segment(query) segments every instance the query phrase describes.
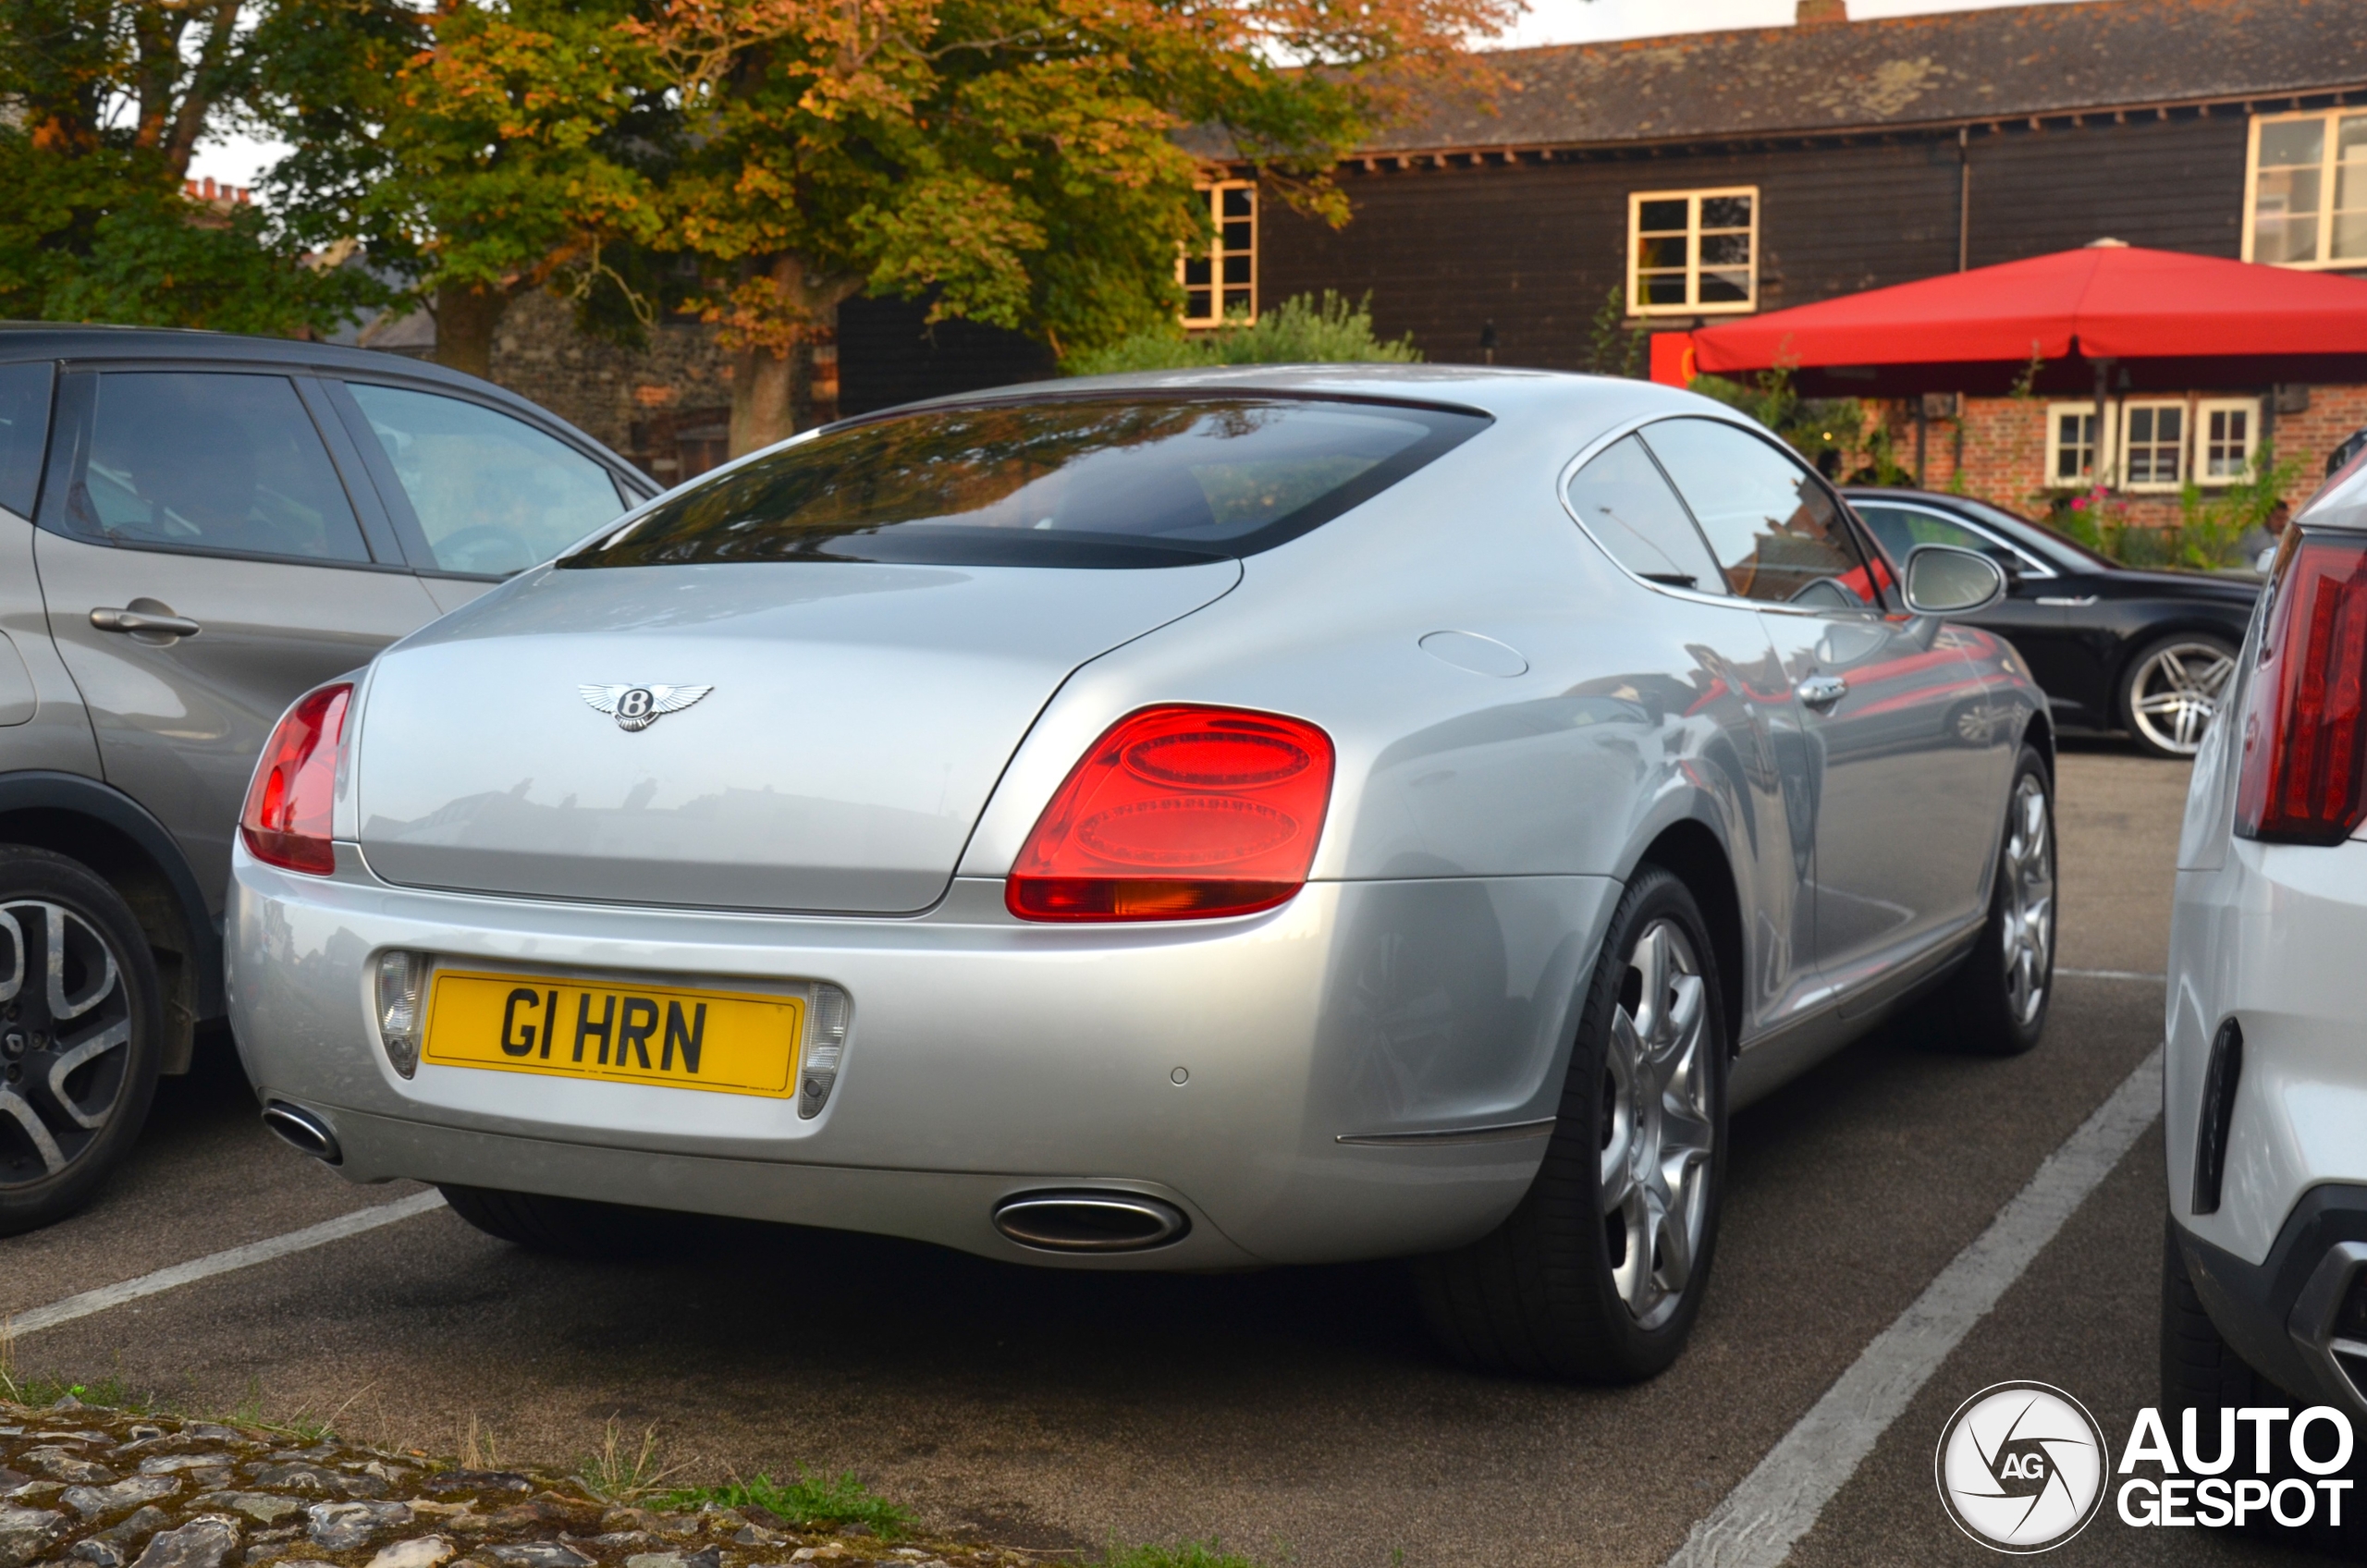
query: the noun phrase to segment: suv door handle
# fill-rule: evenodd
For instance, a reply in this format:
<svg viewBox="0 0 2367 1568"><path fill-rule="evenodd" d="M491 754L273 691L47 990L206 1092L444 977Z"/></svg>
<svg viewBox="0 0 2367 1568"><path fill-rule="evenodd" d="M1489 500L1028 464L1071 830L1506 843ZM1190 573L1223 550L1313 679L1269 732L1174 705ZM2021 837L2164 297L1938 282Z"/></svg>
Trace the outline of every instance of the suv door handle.
<svg viewBox="0 0 2367 1568"><path fill-rule="evenodd" d="M179 616L134 608L95 607L90 613L90 623L99 631L121 633L142 633L173 637L195 636L201 630L199 622Z"/></svg>
<svg viewBox="0 0 2367 1568"><path fill-rule="evenodd" d="M1804 705L1821 712L1828 710L1840 702L1847 691L1846 680L1840 676L1819 674L1805 678L1797 686L1797 694Z"/></svg>

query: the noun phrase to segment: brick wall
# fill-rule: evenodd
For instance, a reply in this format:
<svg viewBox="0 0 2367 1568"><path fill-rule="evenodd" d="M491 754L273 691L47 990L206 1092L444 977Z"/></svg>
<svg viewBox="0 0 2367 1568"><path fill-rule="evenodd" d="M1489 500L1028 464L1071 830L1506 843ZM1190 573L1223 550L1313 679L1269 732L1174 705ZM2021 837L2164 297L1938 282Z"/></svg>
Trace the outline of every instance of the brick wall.
<svg viewBox="0 0 2367 1568"><path fill-rule="evenodd" d="M2046 412L2051 402L2070 402L2078 399L1965 398L1961 419L1929 419L1925 433L1927 487L1951 489L1961 463L1964 492L2027 514L2044 511L2048 506ZM2367 386L2318 386L2307 389L2308 408L2273 415L2268 430L2280 455L2300 459L2301 472L2286 494L2296 509L2318 488L2325 455L2349 434L2367 424ZM2130 524L2165 527L2179 521L2176 493L2118 491ZM1879 413L1894 429L1900 460L1912 468L1914 448L1913 403L1884 404ZM2188 394L2189 399L2232 395L2201 390Z"/></svg>

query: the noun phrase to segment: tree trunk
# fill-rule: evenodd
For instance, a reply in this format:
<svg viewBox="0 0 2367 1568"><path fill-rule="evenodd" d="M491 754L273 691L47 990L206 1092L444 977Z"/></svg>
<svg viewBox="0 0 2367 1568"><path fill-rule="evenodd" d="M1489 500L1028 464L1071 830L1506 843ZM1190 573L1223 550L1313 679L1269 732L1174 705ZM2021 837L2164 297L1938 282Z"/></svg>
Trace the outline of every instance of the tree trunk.
<svg viewBox="0 0 2367 1568"><path fill-rule="evenodd" d="M792 384L797 353L777 353L767 348L747 344L734 354L728 453L733 459L767 447L796 432Z"/></svg>
<svg viewBox="0 0 2367 1568"><path fill-rule="evenodd" d="M434 362L482 378L490 379L490 360L496 331L509 299L501 288L448 285L438 288L435 304L436 341Z"/></svg>
<svg viewBox="0 0 2367 1568"><path fill-rule="evenodd" d="M797 322L796 336L783 351L752 344L742 346L734 355L728 455L736 459L837 417L836 361L826 374L816 377L815 351L817 344L835 343L839 304L860 287L859 277L810 277L800 257L777 257L766 270L785 313Z"/></svg>

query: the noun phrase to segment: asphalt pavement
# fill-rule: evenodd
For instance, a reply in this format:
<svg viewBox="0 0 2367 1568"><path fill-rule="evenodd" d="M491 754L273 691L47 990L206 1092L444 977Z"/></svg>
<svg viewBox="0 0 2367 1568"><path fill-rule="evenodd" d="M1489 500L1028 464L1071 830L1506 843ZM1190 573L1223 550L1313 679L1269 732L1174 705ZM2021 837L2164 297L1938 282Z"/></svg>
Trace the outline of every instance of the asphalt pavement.
<svg viewBox="0 0 2367 1568"><path fill-rule="evenodd" d="M2061 977L2046 1039L2029 1056L2005 1062L1951 1053L1903 1026L1857 1046L1734 1121L1733 1184L1712 1289L1688 1354L1661 1379L1629 1390L1571 1388L1468 1375L1431 1351L1392 1266L1184 1277L1035 1271L892 1241L736 1224L686 1225L672 1256L607 1266L538 1258L482 1236L443 1209L18 1337L18 1372L118 1381L182 1410L328 1415L356 1439L450 1453L472 1421L503 1458L561 1464L597 1447L610 1420L656 1435L685 1479L848 1468L939 1527L1036 1549L1217 1537L1230 1549L1305 1565L1661 1564L2147 1056L2160 1039L2162 992L2162 972L2185 767L2090 746L2061 759ZM1924 1386L1793 1550L1801 1565L1995 1562L1947 1522L1932 1489L1932 1451L1948 1414L1971 1392L2007 1378L2053 1381L2088 1403L2116 1446L2154 1390L2163 1203L2158 1126L2137 1144ZM89 1211L50 1231L0 1242L0 1314L14 1313L403 1195L405 1185L355 1188L264 1134L227 1041L213 1042L190 1078L167 1084L137 1160ZM2066 1563L2286 1562L2287 1553L2208 1531L2134 1531L2107 1513L2054 1558Z"/></svg>

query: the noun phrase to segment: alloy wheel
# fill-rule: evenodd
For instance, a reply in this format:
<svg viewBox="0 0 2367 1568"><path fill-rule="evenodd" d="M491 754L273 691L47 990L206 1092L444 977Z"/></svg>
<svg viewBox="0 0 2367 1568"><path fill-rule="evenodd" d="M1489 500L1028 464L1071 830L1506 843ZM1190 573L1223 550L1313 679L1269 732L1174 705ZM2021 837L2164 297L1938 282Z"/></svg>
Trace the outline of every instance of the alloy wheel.
<svg viewBox="0 0 2367 1568"><path fill-rule="evenodd" d="M2001 876L2004 880L2002 949L2008 1009L2016 1025L2027 1029L2043 1007L2052 969L2054 876L2048 802L2044 784L2036 774L2025 772L2018 779L2010 806Z"/></svg>
<svg viewBox="0 0 2367 1568"><path fill-rule="evenodd" d="M2221 646L2202 642L2179 642L2161 648L2147 657L2132 680L2130 706L2131 721L2145 740L2163 751L2180 755L2193 755L2218 712L2235 668L2235 657Z"/></svg>
<svg viewBox="0 0 2367 1568"><path fill-rule="evenodd" d="M131 999L117 956L96 927L74 910L45 900L19 900L0 904L0 1189L27 1185L62 1173L96 1144L120 1104L130 1062Z"/></svg>
<svg viewBox="0 0 2367 1568"><path fill-rule="evenodd" d="M1606 1051L1600 1134L1600 1194L1614 1285L1633 1319L1642 1328L1656 1328L1674 1312L1693 1274L1706 1226L1714 1136L1707 997L1699 961L1679 925L1662 918L1645 926L1631 949Z"/></svg>

